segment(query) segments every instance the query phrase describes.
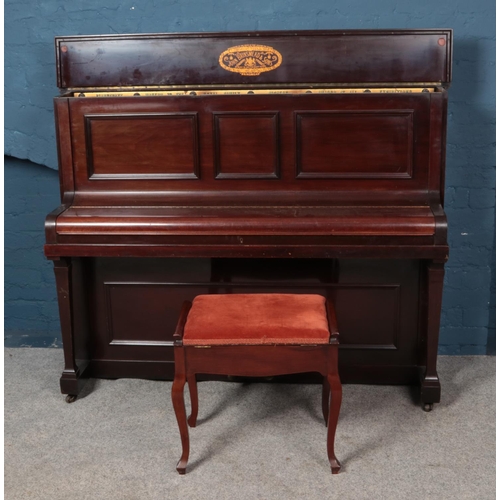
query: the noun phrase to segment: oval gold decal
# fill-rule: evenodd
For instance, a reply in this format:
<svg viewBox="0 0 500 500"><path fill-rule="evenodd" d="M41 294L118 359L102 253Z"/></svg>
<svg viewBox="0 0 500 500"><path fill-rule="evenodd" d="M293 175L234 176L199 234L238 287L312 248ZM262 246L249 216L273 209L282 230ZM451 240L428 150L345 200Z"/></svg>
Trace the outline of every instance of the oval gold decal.
<svg viewBox="0 0 500 500"><path fill-rule="evenodd" d="M235 72L245 76L257 76L264 72L273 70L279 67L282 61L282 57L280 53L272 47L261 45L253 45L250 44L231 47L224 51L219 58L219 63L222 68L228 71Z"/></svg>

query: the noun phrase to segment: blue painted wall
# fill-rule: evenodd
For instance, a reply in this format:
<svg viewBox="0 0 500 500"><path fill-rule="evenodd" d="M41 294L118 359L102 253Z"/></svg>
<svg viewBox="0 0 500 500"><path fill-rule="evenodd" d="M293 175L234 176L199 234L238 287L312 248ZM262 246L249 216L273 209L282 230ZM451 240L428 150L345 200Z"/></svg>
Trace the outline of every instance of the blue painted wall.
<svg viewBox="0 0 500 500"><path fill-rule="evenodd" d="M59 205L59 193L58 172L28 161L5 157L5 188L5 275L5 345L10 347L25 346L61 346L57 302L52 263L46 260L43 254L43 246L45 237L43 229L45 216Z"/></svg>
<svg viewBox="0 0 500 500"><path fill-rule="evenodd" d="M6 192L5 203L6 252L5 257L5 315L6 345L60 345L55 291L50 264L44 261L42 253L44 216L58 204L57 166L51 97L56 94L53 37L58 35L179 31L221 31L283 29L454 28L454 65L449 110L446 209L449 218L451 251L446 276L440 343L441 353L482 354L494 347L494 306L495 284L492 278L494 269L495 139L495 6L494 0L424 0L417 2L406 0L375 0L371 2L347 0L256 0L248 3L241 0L211 2L192 0L156 2L152 0L88 0L84 2L68 2L60 0L5 0L5 152L8 156L5 167Z"/></svg>

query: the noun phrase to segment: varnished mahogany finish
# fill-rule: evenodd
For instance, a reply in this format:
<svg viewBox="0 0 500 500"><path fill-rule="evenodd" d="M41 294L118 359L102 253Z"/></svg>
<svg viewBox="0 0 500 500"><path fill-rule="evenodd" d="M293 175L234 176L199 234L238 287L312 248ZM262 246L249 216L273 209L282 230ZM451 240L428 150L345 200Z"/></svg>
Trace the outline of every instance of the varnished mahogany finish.
<svg viewBox="0 0 500 500"><path fill-rule="evenodd" d="M60 88L117 87L145 85L154 86L187 86L220 84L245 85L284 84L343 84L436 82L445 83L451 81L451 30L400 30L292 31L224 33L186 33L131 35L105 35L62 37L56 37L56 49L58 77L57 83ZM245 76L220 70L218 60L221 53L230 47L247 44L271 45L283 55L282 68L255 76Z"/></svg>
<svg viewBox="0 0 500 500"><path fill-rule="evenodd" d="M199 347L195 345L183 345L184 328L192 305L187 301L183 304L174 336L175 375L172 387L172 400L181 436L182 454L177 466L178 474L185 474L189 455L189 437L188 426L196 427L198 404L196 374L214 374L253 377L267 377L285 374L317 372L323 376L322 407L323 415L328 428L327 437L327 451L332 474L337 474L341 467L335 455L334 448L335 436L342 398L342 388L338 371L339 330L334 305L327 299L326 310L330 335L328 343L315 345L207 345ZM191 415L187 419L184 400L184 386L188 381L192 410ZM291 335L298 335L295 329Z"/></svg>
<svg viewBox="0 0 500 500"><path fill-rule="evenodd" d="M182 303L200 293L312 290L334 299L343 332L339 369L345 382L388 383L421 383L422 402L429 405L440 400L440 384L435 367L444 263L448 256L446 215L443 211L447 90L451 80L451 30L399 30L393 31L333 31L127 35L64 37L55 39L60 97L54 98L62 205L47 216L45 255L55 261L58 290L69 290L69 295L58 292L66 365L61 383L63 393L78 394L83 374L104 377L132 376L167 378L173 377L173 329ZM282 55L280 64L255 76L225 70L218 61L222 53L238 45L266 46ZM185 89L185 95L133 95L138 91L173 90ZM98 92L112 97L78 97ZM170 325L171 330L159 330L157 325ZM124 90L131 91L131 97L119 96ZM413 88L410 94L397 89ZM245 55L256 56L249 47ZM325 93L323 89L347 93Z"/></svg>

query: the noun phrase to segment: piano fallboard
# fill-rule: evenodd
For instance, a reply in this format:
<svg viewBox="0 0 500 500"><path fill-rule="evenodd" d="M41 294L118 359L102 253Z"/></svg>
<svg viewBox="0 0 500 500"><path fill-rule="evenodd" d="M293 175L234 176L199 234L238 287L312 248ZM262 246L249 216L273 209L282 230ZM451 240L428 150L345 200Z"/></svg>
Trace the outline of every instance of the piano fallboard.
<svg viewBox="0 0 500 500"><path fill-rule="evenodd" d="M56 233L61 236L80 235L106 235L123 236L128 235L163 236L192 235L237 236L241 235L312 236L324 235L339 236L435 236L435 222L431 207L250 207L246 206L238 207L81 207L73 206L58 216L56 223Z"/></svg>
<svg viewBox="0 0 500 500"><path fill-rule="evenodd" d="M404 251L414 255L431 257L447 254L446 246L434 245L436 228L435 218L429 207L385 207L145 207L70 207L58 217L56 223L57 245L47 246L46 253L59 252L72 255L75 249L79 255L144 255L144 245L156 246L155 255L177 256L187 252L192 256L225 255L233 253L248 256L301 256L320 257L342 255L357 255L370 254L375 246L385 250L388 257L401 255ZM82 254L82 244L89 248Z"/></svg>

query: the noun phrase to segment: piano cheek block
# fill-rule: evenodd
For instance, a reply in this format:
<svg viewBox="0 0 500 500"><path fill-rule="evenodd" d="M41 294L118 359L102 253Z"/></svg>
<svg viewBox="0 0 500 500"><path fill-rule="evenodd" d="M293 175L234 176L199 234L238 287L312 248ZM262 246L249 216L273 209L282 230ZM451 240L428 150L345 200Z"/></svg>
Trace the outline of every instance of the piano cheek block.
<svg viewBox="0 0 500 500"><path fill-rule="evenodd" d="M334 301L342 331L339 363L342 382L419 384L422 404L428 410L441 399L436 363L444 265L448 257L447 226L443 203L447 93L451 78L452 30L437 30L210 33L56 37L58 96L54 99L62 205L47 216L45 255L54 260L65 360L60 389L73 402L88 377L140 377L166 379L173 378L173 332L182 302L205 293L321 293ZM164 54L176 52L175 71Z"/></svg>

